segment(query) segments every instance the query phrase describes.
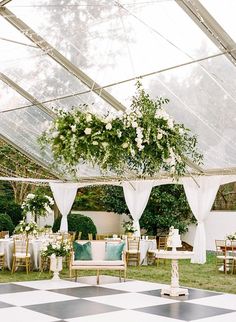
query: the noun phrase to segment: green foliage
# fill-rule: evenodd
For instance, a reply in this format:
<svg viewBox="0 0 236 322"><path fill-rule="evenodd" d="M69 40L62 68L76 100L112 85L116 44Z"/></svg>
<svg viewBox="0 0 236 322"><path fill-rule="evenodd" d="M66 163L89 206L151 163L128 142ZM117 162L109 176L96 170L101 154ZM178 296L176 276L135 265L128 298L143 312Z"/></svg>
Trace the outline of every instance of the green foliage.
<svg viewBox="0 0 236 322"><path fill-rule="evenodd" d="M163 185L155 187L152 190L148 203L140 220L140 227L147 230L148 234L153 235L167 233L171 225L179 229L181 233L185 232L189 223L194 221L194 217L191 213L182 185L175 185L171 184L169 185ZM104 207L109 211L121 214L125 213L129 214L125 201L122 187L104 186L105 194L103 198Z"/></svg>
<svg viewBox="0 0 236 322"><path fill-rule="evenodd" d="M106 211L110 212L114 212L118 214L129 214L129 211L124 198L123 188L119 186L110 186L106 185L108 186L103 186L104 196L103 194L102 199L103 205Z"/></svg>
<svg viewBox="0 0 236 322"><path fill-rule="evenodd" d="M0 231L9 231L9 232L11 235L14 229L14 226L10 216L8 214L4 213L0 213Z"/></svg>
<svg viewBox="0 0 236 322"><path fill-rule="evenodd" d="M10 201L4 198L0 198L0 213L5 213L9 215L14 225L15 227L23 217L22 212L21 206L11 200Z"/></svg>
<svg viewBox="0 0 236 322"><path fill-rule="evenodd" d="M68 218L68 231L73 231L77 232L77 235L81 230L82 234L81 238L84 239L88 239L88 234L91 233L95 236L97 232L96 226L94 224L91 218L88 217L81 214L70 213L67 218ZM52 232L57 232L60 228L61 220L62 216L59 216L59 217L55 219L52 230L54 231Z"/></svg>
<svg viewBox="0 0 236 322"><path fill-rule="evenodd" d="M67 111L63 110L59 110L56 118L40 138L40 142L43 148L50 146L55 161L67 165L68 169L74 171L76 176L76 169L78 161L77 156L83 161L99 165L101 170L107 171L111 170L117 174L121 174L128 169L133 171L138 175L143 174L152 175L162 170L168 171L175 177L185 174L187 166L186 161L186 156L197 164L201 164L202 156L197 150L197 140L196 136L191 136L189 129L185 128L183 124L176 123L167 113L162 106L170 101L162 98L154 100L146 93L139 82L137 84L137 93L133 98L130 110L120 115L103 117L89 113L89 107L85 104L76 109L76 108Z"/></svg>
<svg viewBox="0 0 236 322"><path fill-rule="evenodd" d="M187 231L187 227L189 223L194 221L194 218L191 212L185 195L184 190L182 185L177 185L172 184L168 185L163 185L155 187L152 190L148 204L145 211L140 220L140 227L147 229L149 233L156 234L166 233L169 231L169 227L172 226L179 229L180 233L183 233Z"/></svg>
<svg viewBox="0 0 236 322"><path fill-rule="evenodd" d="M102 186L91 186L87 187L79 188L77 194L76 198L73 205L73 210L77 210L96 211L100 211L104 210L103 202L102 201L102 197L104 193L104 190Z"/></svg>

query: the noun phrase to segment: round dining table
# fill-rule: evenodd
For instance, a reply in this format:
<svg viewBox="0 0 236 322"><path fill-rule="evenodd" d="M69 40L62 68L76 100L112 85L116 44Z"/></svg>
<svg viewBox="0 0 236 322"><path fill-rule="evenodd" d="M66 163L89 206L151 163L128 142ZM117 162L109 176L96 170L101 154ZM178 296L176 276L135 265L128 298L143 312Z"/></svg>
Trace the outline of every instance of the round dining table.
<svg viewBox="0 0 236 322"><path fill-rule="evenodd" d="M40 239L35 238L30 240L29 241L29 252L31 256L31 262L33 269L39 269L40 263L40 252L42 244L42 240ZM5 239L0 239L0 252L3 252L5 255L5 265L10 271L11 269L12 264L13 246L13 238L3 238Z"/></svg>

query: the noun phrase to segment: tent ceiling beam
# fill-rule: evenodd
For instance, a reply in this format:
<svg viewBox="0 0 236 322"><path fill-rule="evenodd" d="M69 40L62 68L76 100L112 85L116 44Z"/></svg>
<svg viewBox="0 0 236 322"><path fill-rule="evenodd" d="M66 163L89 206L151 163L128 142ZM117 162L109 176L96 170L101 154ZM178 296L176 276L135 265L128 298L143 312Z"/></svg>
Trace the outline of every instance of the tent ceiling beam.
<svg viewBox="0 0 236 322"><path fill-rule="evenodd" d="M23 149L13 142L8 138L2 134L0 132L0 139L6 143L12 146L18 151L24 155L29 159L31 160L45 169L50 173L53 175L57 178L62 180L62 179L59 174L49 168L49 166L41 160L36 157L32 155L24 149Z"/></svg>
<svg viewBox="0 0 236 322"><path fill-rule="evenodd" d="M225 31L221 26L210 14L201 3L197 0L184 0L178 1L180 0L175 0L176 2L201 29L211 40L221 51L226 51L225 56L229 59L231 63L236 64L236 44L230 36Z"/></svg>
<svg viewBox="0 0 236 322"><path fill-rule="evenodd" d="M0 181L12 181L23 182L40 183L48 183L52 182L57 183L62 183L65 181L58 180L46 179L42 179L26 178L22 178L16 177L18 178L12 177L6 177L0 176Z"/></svg>
<svg viewBox="0 0 236 322"><path fill-rule="evenodd" d="M22 33L42 50L55 61L58 63L70 73L77 78L88 87L95 93L117 110L125 111L125 107L116 99L92 79L76 66L73 64L65 57L47 42L26 24L22 20L17 17L9 10L5 7L0 7L0 15L3 17L12 25ZM102 88L98 90L96 88Z"/></svg>
<svg viewBox="0 0 236 322"><path fill-rule="evenodd" d="M194 170L195 170L201 174L204 174L205 170L196 164L191 160L189 158L185 158L185 161L188 166Z"/></svg>
<svg viewBox="0 0 236 322"><path fill-rule="evenodd" d="M2 7L12 1L13 0L4 0L0 1L0 7Z"/></svg>
<svg viewBox="0 0 236 322"><path fill-rule="evenodd" d="M29 93L26 91L12 80L4 74L0 72L0 80L1 80L10 87L17 92L22 96L32 103L33 105L38 107L38 108L44 112L52 118L55 118L56 116L56 115L53 111L49 109L45 106Z"/></svg>

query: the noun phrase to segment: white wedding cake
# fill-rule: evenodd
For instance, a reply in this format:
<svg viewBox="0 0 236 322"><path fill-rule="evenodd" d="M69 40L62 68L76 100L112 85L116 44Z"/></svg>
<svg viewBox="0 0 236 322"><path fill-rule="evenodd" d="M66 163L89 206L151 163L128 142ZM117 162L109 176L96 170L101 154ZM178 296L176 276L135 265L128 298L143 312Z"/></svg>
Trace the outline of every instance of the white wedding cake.
<svg viewBox="0 0 236 322"><path fill-rule="evenodd" d="M170 227L169 234L167 240L167 247L175 248L178 247L182 247L181 239L180 238L179 231L178 229L174 229L174 227Z"/></svg>

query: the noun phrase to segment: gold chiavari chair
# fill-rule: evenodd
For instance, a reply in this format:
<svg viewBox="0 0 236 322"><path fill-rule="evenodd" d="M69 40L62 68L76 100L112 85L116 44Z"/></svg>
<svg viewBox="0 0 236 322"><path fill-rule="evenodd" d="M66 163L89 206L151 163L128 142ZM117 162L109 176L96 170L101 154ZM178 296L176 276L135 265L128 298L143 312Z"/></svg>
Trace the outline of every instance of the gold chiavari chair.
<svg viewBox="0 0 236 322"><path fill-rule="evenodd" d="M216 252L216 267L218 271L223 271L225 274L232 269L233 265L232 247L231 242L232 241L224 240L215 240Z"/></svg>
<svg viewBox="0 0 236 322"><path fill-rule="evenodd" d="M168 236L159 236L158 240L157 241L157 251L164 251L162 250L166 251L167 249L167 240ZM159 258L158 257L156 261L157 265L159 264L161 259ZM164 258L163 261L164 265L166 262L166 261Z"/></svg>
<svg viewBox="0 0 236 322"><path fill-rule="evenodd" d="M93 240L93 234L92 233L88 233L88 240Z"/></svg>
<svg viewBox="0 0 236 322"><path fill-rule="evenodd" d="M131 238L127 238L127 242L126 259L127 264L128 266L129 262L135 262L138 267L140 263L140 237L133 237Z"/></svg>
<svg viewBox="0 0 236 322"><path fill-rule="evenodd" d="M23 235L18 235L20 236L15 236L13 240L13 258L12 269L12 273L14 273L18 267L25 267L26 269L26 271L27 275L30 269L30 261L29 244L29 240L27 236Z"/></svg>

